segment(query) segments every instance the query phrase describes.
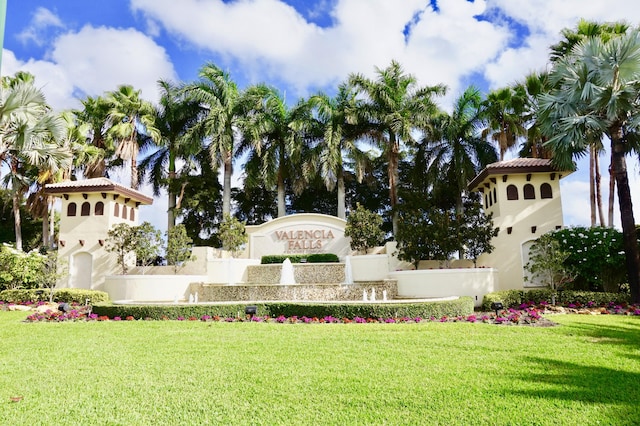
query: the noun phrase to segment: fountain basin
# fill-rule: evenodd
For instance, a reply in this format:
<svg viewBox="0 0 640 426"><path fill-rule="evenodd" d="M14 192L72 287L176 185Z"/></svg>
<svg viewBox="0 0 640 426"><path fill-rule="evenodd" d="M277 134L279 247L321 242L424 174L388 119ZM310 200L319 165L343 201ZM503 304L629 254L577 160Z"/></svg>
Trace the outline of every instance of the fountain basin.
<svg viewBox="0 0 640 426"><path fill-rule="evenodd" d="M370 293L375 289L375 293L382 299L382 295L385 290L389 300L397 297L397 284L395 280L384 280L371 282L357 282L353 284L333 283L295 284L285 285L265 283L257 284L250 283L231 286L223 284L197 283L191 284L190 292L199 294L200 302L239 301L280 301L284 300L295 301L362 301L363 291Z"/></svg>

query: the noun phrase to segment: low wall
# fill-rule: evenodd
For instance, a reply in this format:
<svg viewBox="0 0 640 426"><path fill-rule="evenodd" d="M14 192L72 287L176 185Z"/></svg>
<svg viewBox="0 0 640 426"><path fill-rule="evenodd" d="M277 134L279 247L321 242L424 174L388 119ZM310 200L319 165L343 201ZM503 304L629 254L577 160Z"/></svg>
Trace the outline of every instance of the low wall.
<svg viewBox="0 0 640 426"><path fill-rule="evenodd" d="M194 282L200 282L207 279L207 275L113 275L105 277L104 290L108 293L111 300L129 300L149 302L160 302L181 301L188 300L190 292L190 284Z"/></svg>
<svg viewBox="0 0 640 426"><path fill-rule="evenodd" d="M442 269L407 271L397 271L389 273L390 278L397 280L398 290L398 297L409 298L427 298L457 296L472 296L475 306L480 306L484 295L495 291L498 287L498 270L491 268L467 268L465 269Z"/></svg>
<svg viewBox="0 0 640 426"><path fill-rule="evenodd" d="M345 282L345 264L341 263L297 263L292 265L296 284L314 284L331 283L336 284ZM267 264L263 265L252 265L247 267L247 284L279 284L281 275L282 264Z"/></svg>
<svg viewBox="0 0 640 426"><path fill-rule="evenodd" d="M291 284L287 285L273 284L265 284L225 285L201 283L195 283L191 285L191 293L198 292L200 302L241 301L249 302L268 301L355 301L363 300L365 292L369 301L373 290L375 290L375 299L381 302L385 291L388 300L396 299L397 295L397 286L395 281L390 280L371 282L361 282L353 284Z"/></svg>
<svg viewBox="0 0 640 426"><path fill-rule="evenodd" d="M247 267L260 264L260 260L254 259L223 258L225 259L210 259L207 264L207 277L206 281L213 283L230 284L243 283L247 281Z"/></svg>
<svg viewBox="0 0 640 426"><path fill-rule="evenodd" d="M389 269L389 257L385 254L372 254L368 255L358 255L349 257L349 261L351 265L353 281L375 281L385 279L388 277Z"/></svg>

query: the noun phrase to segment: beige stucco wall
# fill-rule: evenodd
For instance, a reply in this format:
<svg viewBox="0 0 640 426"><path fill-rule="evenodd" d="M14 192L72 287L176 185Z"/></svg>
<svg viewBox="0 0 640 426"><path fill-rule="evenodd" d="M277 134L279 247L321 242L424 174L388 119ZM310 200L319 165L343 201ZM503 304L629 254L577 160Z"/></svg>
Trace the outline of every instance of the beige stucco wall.
<svg viewBox="0 0 640 426"><path fill-rule="evenodd" d="M111 300L118 301L159 302L169 302L178 301L183 302L189 299L191 283L201 282L208 278L204 275L111 275L105 277L104 290L108 293Z"/></svg>
<svg viewBox="0 0 640 426"><path fill-rule="evenodd" d="M491 254L482 254L478 260L478 266L498 268L500 286L495 290L516 289L521 289L525 286L524 277L524 259L527 254L523 247L546 232L554 230L563 225L562 209L558 173L533 173L527 181L527 174L509 174L504 183L502 176L493 176L495 181L486 180L490 187L485 189L484 196L495 189L497 198L493 205L486 207L487 213L493 212L494 225L500 228L499 234L492 242L495 248ZM551 185L553 198L541 199L540 187L543 182ZM525 200L523 194L524 184L532 184L535 190L535 199ZM507 200L507 186L513 184L518 188L519 200Z"/></svg>
<svg viewBox="0 0 640 426"><path fill-rule="evenodd" d="M59 258L64 268L68 269L69 274L68 279L58 285L62 287L73 287L99 290L103 289L105 276L121 272L116 260L115 255L106 251L103 245L109 229L119 223L126 223L133 226L138 225L139 211L134 201L130 200L125 203L124 197L113 194L89 193L85 194L77 193L70 193L66 198L62 196L58 250ZM91 260L91 276L74 278L74 273L83 268L79 263L81 258L89 259L89 255ZM67 216L69 203L76 203L76 216ZM95 215L95 207L98 202L104 203L103 215ZM90 209L88 216L81 216L83 203L89 203ZM121 217L123 206L127 206L127 219ZM118 204L119 216L114 216L115 204ZM130 219L130 211L134 211L134 220Z"/></svg>

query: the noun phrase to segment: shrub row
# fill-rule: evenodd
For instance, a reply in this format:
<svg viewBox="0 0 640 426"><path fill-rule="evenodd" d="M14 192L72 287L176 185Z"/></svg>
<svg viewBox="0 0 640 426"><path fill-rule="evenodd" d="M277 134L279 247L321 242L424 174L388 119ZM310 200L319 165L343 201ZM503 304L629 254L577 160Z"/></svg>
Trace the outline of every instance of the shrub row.
<svg viewBox="0 0 640 426"><path fill-rule="evenodd" d="M508 290L491 293L484 296L482 306L483 310L490 311L492 302L502 302L507 307L516 307L523 303L532 302L537 304L544 301L550 303L555 292L556 297L556 303L562 305L567 305L573 303L578 303L585 305L591 302L598 306L612 302L618 304L629 303L630 299L628 294L624 293L618 293L596 292L567 290L554 292L552 289L540 289L538 290Z"/></svg>
<svg viewBox="0 0 640 426"><path fill-rule="evenodd" d="M338 256L332 253L319 253L315 254L301 254L279 255L270 255L262 256L261 260L261 264L274 264L283 263L288 258L293 263L301 263L305 262L310 263L335 263L339 262Z"/></svg>
<svg viewBox="0 0 640 426"><path fill-rule="evenodd" d="M88 298L90 304L101 302L105 302L109 300L108 293L100 291L72 288L54 289L53 301L57 302L85 304ZM49 290L43 289L15 289L0 291L0 300L9 303L18 303L37 302L41 301L45 302L49 301Z"/></svg>
<svg viewBox="0 0 640 426"><path fill-rule="evenodd" d="M115 305L108 303L93 304L93 313L102 316L125 318L131 316L137 319L171 319L195 317L201 317L205 315L235 318L239 316L244 317L246 305L256 306L258 316L265 316L276 317L282 315L288 317L296 316L301 317L305 316L310 318L332 316L336 318L394 318L405 317L438 318L473 314L473 300L469 297L464 297L450 301L394 304L388 303L360 303L356 304L322 303L280 302L246 303L218 305Z"/></svg>

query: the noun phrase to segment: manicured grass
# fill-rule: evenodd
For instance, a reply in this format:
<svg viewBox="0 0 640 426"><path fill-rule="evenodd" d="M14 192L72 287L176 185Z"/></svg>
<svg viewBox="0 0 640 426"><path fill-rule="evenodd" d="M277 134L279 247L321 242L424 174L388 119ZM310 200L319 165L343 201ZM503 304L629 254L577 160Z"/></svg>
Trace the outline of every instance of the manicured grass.
<svg viewBox="0 0 640 426"><path fill-rule="evenodd" d="M561 326L552 328L461 323L377 324L287 324L154 321L23 323L26 313L0 312L0 424L161 425L192 424L397 425L589 425L600 424L631 425L640 422L640 318L621 316L554 316ZM24 397L20 402L10 402L15 395Z"/></svg>

